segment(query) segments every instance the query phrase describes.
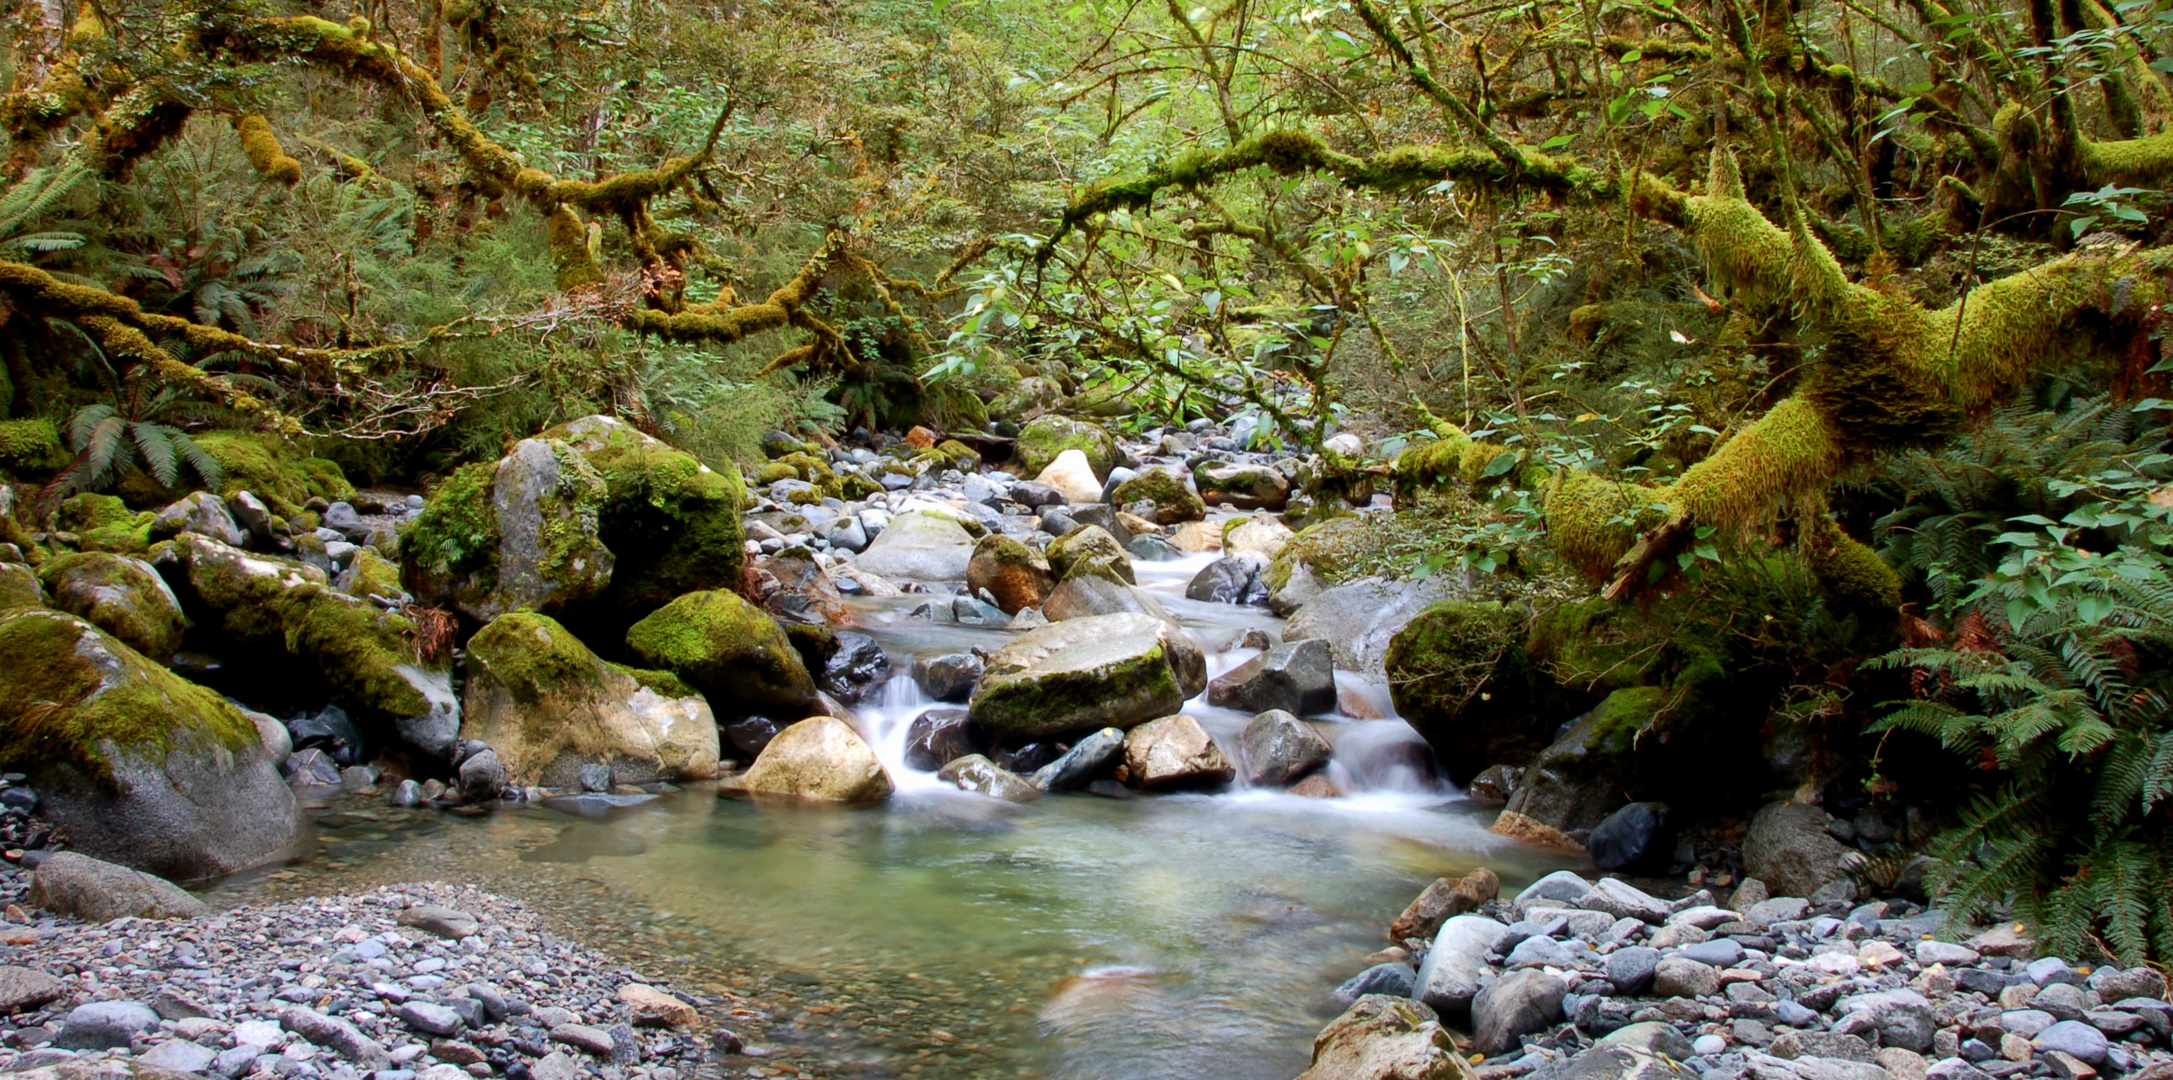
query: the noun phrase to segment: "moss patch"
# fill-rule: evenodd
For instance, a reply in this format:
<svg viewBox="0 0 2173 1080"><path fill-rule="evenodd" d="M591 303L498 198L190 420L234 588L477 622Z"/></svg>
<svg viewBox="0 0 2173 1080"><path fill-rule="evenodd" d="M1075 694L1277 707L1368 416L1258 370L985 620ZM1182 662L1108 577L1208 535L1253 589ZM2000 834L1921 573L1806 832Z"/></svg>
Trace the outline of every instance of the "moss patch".
<svg viewBox="0 0 2173 1080"><path fill-rule="evenodd" d="M1085 455L1098 480L1105 480L1116 461L1117 450L1114 440L1106 430L1098 425L1052 414L1034 419L1020 431L1014 452L1020 475L1031 477L1038 475L1065 449L1078 449Z"/></svg>
<svg viewBox="0 0 2173 1080"><path fill-rule="evenodd" d="M709 695L713 706L721 714L777 713L780 719L797 719L816 702L815 686L797 650L774 619L734 593L714 589L682 595L637 622L626 633L627 650L648 667L669 671Z"/></svg>
<svg viewBox="0 0 2173 1080"><path fill-rule="evenodd" d="M336 463L311 457L269 435L223 429L194 437L198 446L219 462L223 474L221 493L230 494L246 489L264 499L270 508L290 518L312 497L336 501L352 500L356 492Z"/></svg>
<svg viewBox="0 0 2173 1080"><path fill-rule="evenodd" d="M70 457L62 443L57 427L50 420L36 418L20 420L0 420L0 474L26 480L41 480L67 465Z"/></svg>

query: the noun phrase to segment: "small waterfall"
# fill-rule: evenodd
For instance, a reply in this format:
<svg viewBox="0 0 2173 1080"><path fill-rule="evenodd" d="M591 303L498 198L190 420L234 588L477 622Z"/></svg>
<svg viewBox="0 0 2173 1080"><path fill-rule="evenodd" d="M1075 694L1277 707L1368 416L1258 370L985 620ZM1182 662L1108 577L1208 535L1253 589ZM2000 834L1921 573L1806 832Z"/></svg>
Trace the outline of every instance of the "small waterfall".
<svg viewBox="0 0 2173 1080"><path fill-rule="evenodd" d="M956 790L936 777L934 773L915 770L906 764L905 755L908 731L914 718L927 709L940 703L930 701L917 682L908 672L900 671L875 691L856 711L859 729L891 777L897 790L903 793Z"/></svg>

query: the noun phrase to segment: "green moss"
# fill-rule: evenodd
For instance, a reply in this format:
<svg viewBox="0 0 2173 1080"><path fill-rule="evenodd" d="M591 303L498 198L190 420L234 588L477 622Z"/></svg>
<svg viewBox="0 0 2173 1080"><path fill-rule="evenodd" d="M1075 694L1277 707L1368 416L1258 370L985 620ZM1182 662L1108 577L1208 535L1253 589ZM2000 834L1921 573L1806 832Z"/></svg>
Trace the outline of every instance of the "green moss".
<svg viewBox="0 0 2173 1080"><path fill-rule="evenodd" d="M1632 751L1642 735L1656 726L1677 702L1674 694L1660 687L1637 686L1619 689L1610 693L1592 712L1586 744L1588 751L1608 755L1622 755Z"/></svg>
<svg viewBox="0 0 2173 1080"><path fill-rule="evenodd" d="M647 666L672 672L709 696L720 712L783 712L788 719L793 711L811 708L816 700L814 684L800 655L777 622L738 595L721 589L684 594L635 623L626 633L627 650Z"/></svg>
<svg viewBox="0 0 2173 1080"><path fill-rule="evenodd" d="M1105 479L1116 462L1116 445L1109 433L1099 425L1050 414L1034 419L1020 431L1014 453L1021 476L1036 476L1066 449L1078 449L1084 454L1098 479Z"/></svg>
<svg viewBox="0 0 2173 1080"><path fill-rule="evenodd" d="M1079 525L1048 544L1044 553L1051 570L1058 582L1080 576L1100 576L1124 584L1137 584L1128 553L1108 531L1093 525Z"/></svg>
<svg viewBox="0 0 2173 1080"><path fill-rule="evenodd" d="M1699 522L1741 529L1764 523L1792 501L1822 494L1841 468L1845 457L1824 409L1806 397L1791 397L1781 402L1683 475L1664 495L1676 516L1690 516Z"/></svg>
<svg viewBox="0 0 2173 1080"><path fill-rule="evenodd" d="M1263 581L1273 590L1280 590L1288 584L1296 566L1303 564L1325 585L1341 581L1359 549L1366 546L1366 523L1359 517L1343 517L1309 526L1295 534L1274 557L1263 576Z"/></svg>
<svg viewBox="0 0 2173 1080"><path fill-rule="evenodd" d="M402 667L421 668L411 646L414 624L404 616L379 610L373 603L339 594L317 584L288 591L276 605L283 630L283 643L289 655L312 662L323 680L344 703L394 717L421 716L430 710L429 700L398 669Z"/></svg>
<svg viewBox="0 0 2173 1080"><path fill-rule="evenodd" d="M177 606L168 598L166 585L146 562L109 553L69 553L47 561L39 570L39 577L59 606L87 620L149 658L163 662L179 647L184 626Z"/></svg>
<svg viewBox="0 0 2173 1080"><path fill-rule="evenodd" d="M757 474L756 482L764 487L782 480L800 479L799 471L791 465L781 461L775 461L763 466Z"/></svg>
<svg viewBox="0 0 2173 1080"><path fill-rule="evenodd" d="M940 443L934 448L947 462L951 467L968 474L974 473L980 469L982 461L979 453L961 442L951 438ZM974 404L979 404L978 398L973 398Z"/></svg>
<svg viewBox="0 0 2173 1080"><path fill-rule="evenodd" d="M221 494L231 494L246 490L259 496L274 510L289 517L312 498L340 501L353 499L355 491L335 462L310 457L270 435L222 429L194 437L199 447L220 463L222 473Z"/></svg>
<svg viewBox="0 0 2173 1080"><path fill-rule="evenodd" d="M0 615L0 669L10 673L0 681L0 767L28 772L53 763L71 765L110 781L113 772L107 745L155 761L188 736L204 736L237 753L258 743L256 726L217 693L189 682L151 662L82 619L58 612L24 609Z"/></svg>
<svg viewBox="0 0 2173 1080"><path fill-rule="evenodd" d="M30 566L20 563L0 562L0 610L19 608L39 608L49 606L37 573Z"/></svg>
<svg viewBox="0 0 2173 1080"><path fill-rule="evenodd" d="M265 117L258 114L247 114L235 118L233 125L239 137L246 157L259 174L276 183L291 186L301 179L302 172L300 163L284 151Z"/></svg>
<svg viewBox="0 0 2173 1080"><path fill-rule="evenodd" d="M699 692L671 672L629 666L606 661L607 666L628 676L641 685L663 697L677 699L697 696Z"/></svg>
<svg viewBox="0 0 2173 1080"><path fill-rule="evenodd" d="M498 617L476 633L467 644L469 663L481 665L523 705L535 705L541 697L569 684L592 681L598 661L593 652L553 619L521 610Z"/></svg>
<svg viewBox="0 0 2173 1080"><path fill-rule="evenodd" d="M401 542L405 579L418 595L434 592L429 583L469 581L485 593L496 584L500 537L491 497L495 467L492 463L473 463L457 469L427 498L424 510L403 531Z"/></svg>
<svg viewBox="0 0 2173 1080"><path fill-rule="evenodd" d="M130 526L137 516L119 497L103 494L85 493L69 497L59 504L55 518L55 527L62 531L81 533L96 529Z"/></svg>
<svg viewBox="0 0 2173 1080"><path fill-rule="evenodd" d="M1111 494L1110 504L1122 509L1136 501L1145 500L1154 504L1157 510L1155 518L1158 524L1168 525L1204 519L1207 504L1190 488L1181 474L1165 466L1146 469L1120 484Z"/></svg>
<svg viewBox="0 0 2173 1080"><path fill-rule="evenodd" d="M0 420L0 474L27 480L41 480L67 465L70 458L61 441L57 427L50 420L36 418L19 420Z"/></svg>
<svg viewBox="0 0 2173 1080"><path fill-rule="evenodd" d="M1640 533L1661 523L1667 499L1663 493L1640 485L1611 481L1582 470L1566 470L1547 487L1543 503L1550 547L1558 557L1589 580L1597 582L1609 579L1618 560L1632 547Z"/></svg>
<svg viewBox="0 0 2173 1080"><path fill-rule="evenodd" d="M340 588L343 593L361 598L375 597L391 600L407 595L401 583L401 568L367 547L355 552L352 563L340 577Z"/></svg>

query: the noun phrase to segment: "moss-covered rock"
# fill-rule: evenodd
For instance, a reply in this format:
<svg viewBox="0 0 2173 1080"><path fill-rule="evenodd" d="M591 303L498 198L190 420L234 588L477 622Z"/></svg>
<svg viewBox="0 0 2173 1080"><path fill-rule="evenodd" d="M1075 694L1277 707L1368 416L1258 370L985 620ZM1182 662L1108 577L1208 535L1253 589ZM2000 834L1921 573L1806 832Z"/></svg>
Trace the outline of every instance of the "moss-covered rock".
<svg viewBox="0 0 2173 1080"><path fill-rule="evenodd" d="M997 740L1017 743L1069 732L1112 727L1126 730L1152 719L1177 713L1185 701L1203 691L1207 682L1204 655L1182 630L1148 615L1124 613L1073 619L1026 632L991 654L969 705L973 721Z"/></svg>
<svg viewBox="0 0 2173 1080"><path fill-rule="evenodd" d="M1199 495L1189 487L1183 475L1173 468L1159 466L1144 470L1117 486L1111 494L1111 504L1120 507L1128 507L1141 499L1151 503L1156 507L1152 518L1158 525L1171 525L1204 519L1207 507Z"/></svg>
<svg viewBox="0 0 2173 1080"><path fill-rule="evenodd" d="M256 726L221 696L171 673L80 618L55 611L18 609L0 617L0 733L0 768L24 772L43 798L41 812L66 830L75 850L184 882L230 873L277 858L293 843L299 823L292 795L261 745Z"/></svg>
<svg viewBox="0 0 2173 1080"><path fill-rule="evenodd" d="M755 714L805 716L817 705L816 687L802 659L775 620L733 592L710 590L682 595L634 624L626 633L627 650L648 667L670 671L709 696L713 707L730 716Z"/></svg>
<svg viewBox="0 0 2173 1080"><path fill-rule="evenodd" d="M719 746L717 723L707 702L671 675L623 668L603 661L553 619L525 611L499 616L470 639L461 736L490 744L507 770L508 784L577 787L581 766L600 763L611 768L615 782L633 784L661 780L710 778L717 770ZM660 694L657 685L682 692Z"/></svg>
<svg viewBox="0 0 2173 1080"><path fill-rule="evenodd" d="M50 606L35 568L23 563L0 563L0 611L15 608L36 608Z"/></svg>
<svg viewBox="0 0 2173 1080"><path fill-rule="evenodd" d="M144 560L107 553L79 553L59 556L40 567L40 577L50 593L53 607L82 617L150 659L163 662L179 649L187 624L177 597L156 570Z"/></svg>
<svg viewBox="0 0 2173 1080"><path fill-rule="evenodd" d="M1195 480L1198 485L1201 499L1207 504L1217 506L1228 505L1240 510L1282 510L1289 500L1290 489L1289 479L1273 466L1241 462L1202 462L1195 470Z"/></svg>
<svg viewBox="0 0 2173 1080"><path fill-rule="evenodd" d="M970 591L976 594L986 590L1008 615L1029 607L1040 607L1055 583L1050 564L1045 557L1015 538L993 533L976 544L967 572L967 583Z"/></svg>
<svg viewBox="0 0 2173 1080"><path fill-rule="evenodd" d="M1613 691L1533 760L1502 813L1501 831L1529 839L1552 839L1548 829L1566 839L1571 831L1590 829L1625 804L1636 800L1645 786L1651 755L1639 760L1640 736L1685 706L1684 696L1658 687L1640 686Z"/></svg>
<svg viewBox="0 0 2173 1080"><path fill-rule="evenodd" d="M0 477L10 476L27 481L40 481L68 465L70 457L63 445L56 425L42 417L19 420L0 420Z"/></svg>
<svg viewBox="0 0 2173 1080"><path fill-rule="evenodd" d="M556 615L598 596L611 581L616 559L600 537L602 511L607 499L607 485L594 466L565 442L526 438L496 464L465 466L440 486L404 537L405 582L417 596L430 603L449 603L471 619L486 622L515 609Z"/></svg>
<svg viewBox="0 0 2173 1080"><path fill-rule="evenodd" d="M254 493L283 516L291 516L313 497L339 502L354 499L355 489L335 462L308 455L268 434L223 430L195 436L196 444L219 463L222 473L221 492L228 495L245 490Z"/></svg>
<svg viewBox="0 0 2173 1080"><path fill-rule="evenodd" d="M1262 577L1269 590L1271 608L1278 614L1286 617L1326 588L1343 580L1347 576L1348 546L1362 543L1365 525L1360 518L1346 516L1304 528L1287 540L1272 559Z"/></svg>
<svg viewBox="0 0 2173 1080"><path fill-rule="evenodd" d="M740 514L747 497L738 471L714 471L700 461L613 418L592 416L550 429L541 437L563 441L583 456L607 483L597 534L616 559L609 585L579 613L589 641L615 640L623 628L684 593L730 587L738 582L745 562L744 537Z"/></svg>
<svg viewBox="0 0 2173 1080"><path fill-rule="evenodd" d="M1106 530L1096 525L1079 525L1068 531L1050 543L1045 550L1048 565L1059 582L1080 576L1100 576L1129 586L1137 582L1127 550Z"/></svg>
<svg viewBox="0 0 2173 1080"><path fill-rule="evenodd" d="M132 510L118 497L104 494L84 493L63 500L55 513L55 529L77 536L76 545L80 550L132 554L140 554L149 548L155 515L147 511L140 513Z"/></svg>
<svg viewBox="0 0 2173 1080"><path fill-rule="evenodd" d="M1384 667L1398 714L1433 747L1437 758L1455 783L1465 783L1492 764L1522 765L1544 746L1553 724L1534 712L1533 678L1526 655L1527 617L1520 605L1443 599L1428 606L1392 637Z"/></svg>
<svg viewBox="0 0 2173 1080"><path fill-rule="evenodd" d="M373 598L391 602L402 601L409 597L401 582L402 568L369 548L361 548L355 552L349 564L338 576L334 586L345 594L365 599Z"/></svg>
<svg viewBox="0 0 2173 1080"><path fill-rule="evenodd" d="M968 574L976 540L961 521L946 508L941 512L929 509L902 514L892 520L853 564L859 570L888 579L925 582L964 580Z"/></svg>
<svg viewBox="0 0 2173 1080"><path fill-rule="evenodd" d="M1117 447L1110 433L1100 425L1052 414L1039 417L1023 427L1018 435L1014 454L1018 475L1036 476L1067 449L1078 449L1085 455L1098 481L1105 481L1117 460Z"/></svg>

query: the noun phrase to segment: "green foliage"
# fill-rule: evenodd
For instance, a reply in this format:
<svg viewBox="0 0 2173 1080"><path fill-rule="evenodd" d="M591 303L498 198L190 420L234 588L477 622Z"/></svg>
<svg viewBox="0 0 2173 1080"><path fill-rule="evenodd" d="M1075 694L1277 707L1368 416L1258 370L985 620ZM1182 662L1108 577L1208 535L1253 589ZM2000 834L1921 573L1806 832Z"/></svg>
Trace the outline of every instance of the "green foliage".
<svg viewBox="0 0 2173 1080"><path fill-rule="evenodd" d="M184 465L213 490L217 490L224 474L220 462L183 431L151 420L127 418L111 405L100 403L80 408L70 422L69 443L74 459L47 487L47 492L62 495L111 487L130 467L140 467L165 488L178 487Z"/></svg>

